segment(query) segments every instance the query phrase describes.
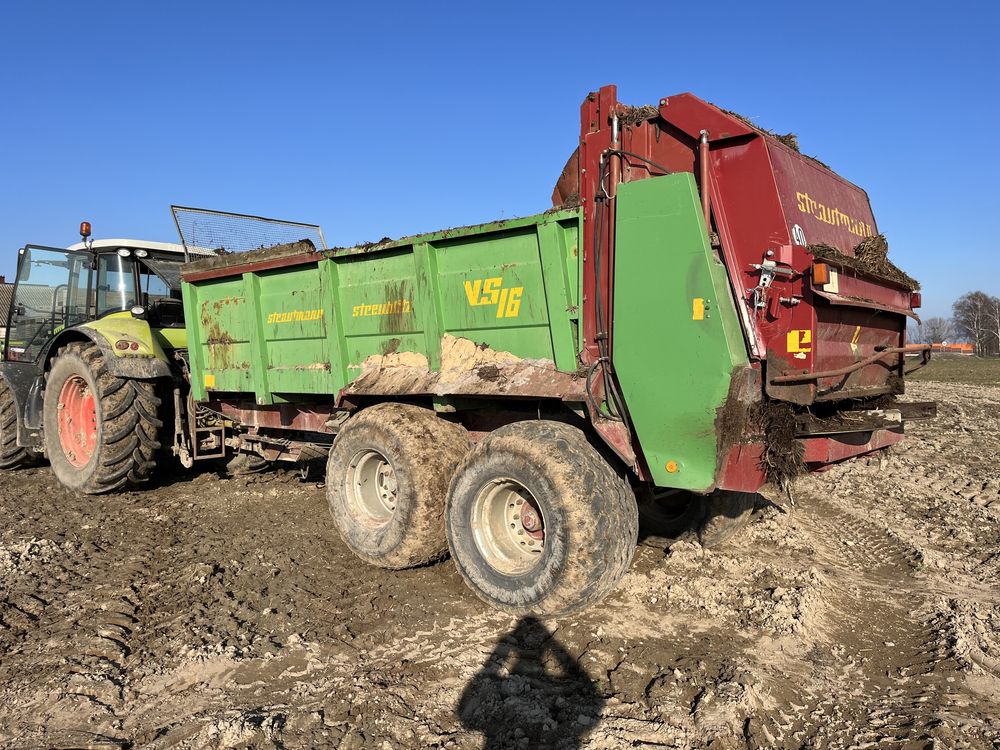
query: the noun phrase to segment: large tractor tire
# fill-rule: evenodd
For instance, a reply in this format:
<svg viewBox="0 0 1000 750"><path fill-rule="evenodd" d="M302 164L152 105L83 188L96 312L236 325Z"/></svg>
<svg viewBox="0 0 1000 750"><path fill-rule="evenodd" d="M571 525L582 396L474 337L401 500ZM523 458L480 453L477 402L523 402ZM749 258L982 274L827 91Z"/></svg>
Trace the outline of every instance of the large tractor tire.
<svg viewBox="0 0 1000 750"><path fill-rule="evenodd" d="M482 600L511 614L566 615L592 605L608 595L629 568L637 545L638 521L636 502L632 489L587 440L582 431L563 423L539 420L505 425L482 440L467 456L456 473L449 494L446 526L451 554L463 579Z"/></svg>
<svg viewBox="0 0 1000 750"><path fill-rule="evenodd" d="M361 559L383 568L400 569L429 563L444 558L448 549L444 528L445 505L449 484L457 466L470 447L468 434L462 426L442 420L430 410L407 404L383 403L363 410L348 421L339 432L327 459L326 491L333 520L344 542Z"/></svg>
<svg viewBox="0 0 1000 750"><path fill-rule="evenodd" d="M0 469L16 469L34 462L34 454L25 448L17 446L17 412L13 393L5 380L0 376Z"/></svg>
<svg viewBox="0 0 1000 750"><path fill-rule="evenodd" d="M154 456L160 445L157 435L163 423L158 416L160 400L155 394L153 382L119 378L108 373L100 350L92 344L72 343L60 350L47 376L43 415L46 452L55 477L66 487L87 494L105 493L146 481L155 467Z"/></svg>

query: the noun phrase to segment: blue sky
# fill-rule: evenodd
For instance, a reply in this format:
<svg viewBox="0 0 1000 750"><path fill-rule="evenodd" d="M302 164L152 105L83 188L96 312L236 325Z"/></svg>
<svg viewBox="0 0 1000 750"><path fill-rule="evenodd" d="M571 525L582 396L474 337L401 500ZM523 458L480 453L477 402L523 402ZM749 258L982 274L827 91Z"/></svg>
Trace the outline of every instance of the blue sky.
<svg viewBox="0 0 1000 750"><path fill-rule="evenodd" d="M1000 295L1000 257L995 223L1000 215L997 41L1000 13L997 3L845 2L834 4L796 3L479 3L6 3L0 13L0 54L4 115L0 123L0 195L2 202L0 272L12 277L16 248L28 242L64 246L76 240L78 221L89 218L98 237L125 236L174 241L169 203L194 205L322 223L329 243L337 245L535 212L547 208L552 185L578 137L578 106L588 91L617 82L621 101L639 104L687 90L781 132L795 131L804 151L815 155L867 190L896 262L924 282L924 315L946 314L955 296L974 288Z"/></svg>

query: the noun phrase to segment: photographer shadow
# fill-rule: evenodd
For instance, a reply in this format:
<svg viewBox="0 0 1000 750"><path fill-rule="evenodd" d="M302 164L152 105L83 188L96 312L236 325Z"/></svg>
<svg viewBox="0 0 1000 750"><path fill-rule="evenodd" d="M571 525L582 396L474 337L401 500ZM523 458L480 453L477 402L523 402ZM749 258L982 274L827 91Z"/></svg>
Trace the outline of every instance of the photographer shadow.
<svg viewBox="0 0 1000 750"><path fill-rule="evenodd" d="M484 750L513 750L517 748L542 748L556 750L570 750L578 748L597 722L605 700L594 682L577 661L539 620L529 616L521 619L512 631L501 637L480 670L465 688L457 706L458 716L464 728L484 733Z"/></svg>

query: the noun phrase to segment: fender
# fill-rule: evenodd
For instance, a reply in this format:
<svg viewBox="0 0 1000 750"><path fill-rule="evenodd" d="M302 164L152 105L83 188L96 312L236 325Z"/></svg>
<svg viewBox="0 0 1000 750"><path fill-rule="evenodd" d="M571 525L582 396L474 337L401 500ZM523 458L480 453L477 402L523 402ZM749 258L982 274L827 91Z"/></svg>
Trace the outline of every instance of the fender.
<svg viewBox="0 0 1000 750"><path fill-rule="evenodd" d="M150 379L173 376L166 353L152 333L148 322L134 317L128 311L108 315L61 332L50 344L47 359L53 358L60 347L72 341L89 340L98 346L104 356L106 366L109 373L117 377L137 379Z"/></svg>
<svg viewBox="0 0 1000 750"><path fill-rule="evenodd" d="M39 394L44 381L32 364L14 362L2 362L0 366L0 379L9 389L13 398L16 415L17 446L21 447L36 448L41 447L41 401Z"/></svg>

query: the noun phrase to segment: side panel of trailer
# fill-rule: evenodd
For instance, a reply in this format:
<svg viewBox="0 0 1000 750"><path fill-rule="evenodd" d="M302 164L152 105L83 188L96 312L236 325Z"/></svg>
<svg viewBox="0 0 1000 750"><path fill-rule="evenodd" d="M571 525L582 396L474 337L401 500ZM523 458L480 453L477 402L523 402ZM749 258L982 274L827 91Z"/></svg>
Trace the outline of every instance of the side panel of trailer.
<svg viewBox="0 0 1000 750"><path fill-rule="evenodd" d="M577 376L579 212L569 210L504 222L413 237L376 248L304 254L283 258L280 265L243 263L237 257L212 269L185 275L184 294L189 331L192 390L196 401L221 393L251 393L257 405L326 399L351 386L353 392L386 395L393 393L470 394L496 390L479 384L503 380L508 395L533 395L533 389L522 379L536 371L554 376L551 395Z"/></svg>

